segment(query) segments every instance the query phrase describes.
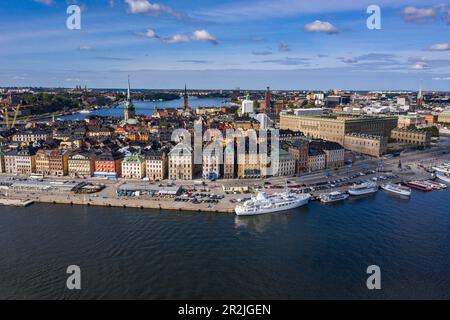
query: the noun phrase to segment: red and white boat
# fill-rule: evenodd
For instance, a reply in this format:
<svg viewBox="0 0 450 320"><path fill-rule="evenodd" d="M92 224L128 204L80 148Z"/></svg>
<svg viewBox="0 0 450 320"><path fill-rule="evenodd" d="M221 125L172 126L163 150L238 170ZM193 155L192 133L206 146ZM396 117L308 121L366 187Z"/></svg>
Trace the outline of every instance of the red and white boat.
<svg viewBox="0 0 450 320"><path fill-rule="evenodd" d="M447 185L443 183L441 183L434 181L426 181L424 182L428 184L432 187L437 190L447 189Z"/></svg>
<svg viewBox="0 0 450 320"><path fill-rule="evenodd" d="M408 182L405 182L405 186L406 185L411 188L414 189L422 191L427 191L425 192L431 191L433 190L433 186L432 188L429 184L422 182L424 181L412 181Z"/></svg>

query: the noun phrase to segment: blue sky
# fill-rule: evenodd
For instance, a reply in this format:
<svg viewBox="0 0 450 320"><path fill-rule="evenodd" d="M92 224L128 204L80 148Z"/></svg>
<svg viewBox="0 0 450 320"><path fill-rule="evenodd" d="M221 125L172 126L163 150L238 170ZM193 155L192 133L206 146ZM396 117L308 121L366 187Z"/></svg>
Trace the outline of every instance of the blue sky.
<svg viewBox="0 0 450 320"><path fill-rule="evenodd" d="M182 88L186 82L190 88L218 89L223 88L262 89L269 84L274 89L340 89L400 90L417 89L422 81L424 90L450 90L450 2L421 0L361 0L357 1L301 0L227 0L223 1L201 0L194 1L180 0L164 1L138 0L18 0L0 2L0 86L46 86L73 87L77 84L94 88L110 87L120 88L125 86L128 73L135 88ZM81 30L67 30L66 25L66 9L71 3L82 7ZM373 3L381 7L382 30L369 30L366 26L366 8Z"/></svg>

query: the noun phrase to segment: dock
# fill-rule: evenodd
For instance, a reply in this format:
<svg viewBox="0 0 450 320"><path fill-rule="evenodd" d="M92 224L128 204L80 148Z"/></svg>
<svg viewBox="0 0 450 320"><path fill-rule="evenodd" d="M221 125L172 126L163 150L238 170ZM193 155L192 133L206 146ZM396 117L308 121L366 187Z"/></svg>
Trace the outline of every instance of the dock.
<svg viewBox="0 0 450 320"><path fill-rule="evenodd" d="M34 202L33 200L29 200L13 199L4 199L0 198L0 205L18 207L27 207L33 204Z"/></svg>

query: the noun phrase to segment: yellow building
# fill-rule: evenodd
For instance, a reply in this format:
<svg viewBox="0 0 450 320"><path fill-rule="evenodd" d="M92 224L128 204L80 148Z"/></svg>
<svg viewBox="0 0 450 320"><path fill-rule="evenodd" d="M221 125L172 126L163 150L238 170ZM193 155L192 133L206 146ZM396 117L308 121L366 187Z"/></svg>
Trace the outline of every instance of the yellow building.
<svg viewBox="0 0 450 320"><path fill-rule="evenodd" d="M450 122L450 111L447 111L440 113L438 117L438 122L440 123L449 124Z"/></svg>
<svg viewBox="0 0 450 320"><path fill-rule="evenodd" d="M398 117L382 116L373 117L367 116L355 116L344 114L335 114L327 116L297 116L293 114L285 113L280 113L280 128L301 131L306 135L312 138L336 142L343 145L347 134L356 133L385 136L388 137L392 129L397 128Z"/></svg>
<svg viewBox="0 0 450 320"><path fill-rule="evenodd" d="M362 134L358 134L354 133L355 134L349 134L345 136L344 145L345 149L375 157L379 157L385 153L387 149L387 138L382 136L378 136Z"/></svg>
<svg viewBox="0 0 450 320"><path fill-rule="evenodd" d="M431 141L431 133L426 131L414 130L397 128L391 131L391 138L397 141L397 142L415 145L422 146L426 147L430 145Z"/></svg>
<svg viewBox="0 0 450 320"><path fill-rule="evenodd" d="M95 165L96 155L92 153L82 152L76 153L71 155L68 160L68 174L73 177L88 177L92 176L95 170Z"/></svg>
<svg viewBox="0 0 450 320"><path fill-rule="evenodd" d="M133 154L135 155L126 156L122 162L121 164L122 176L123 178L134 179L141 179L145 177L146 172L146 168L145 159L143 156L137 154Z"/></svg>

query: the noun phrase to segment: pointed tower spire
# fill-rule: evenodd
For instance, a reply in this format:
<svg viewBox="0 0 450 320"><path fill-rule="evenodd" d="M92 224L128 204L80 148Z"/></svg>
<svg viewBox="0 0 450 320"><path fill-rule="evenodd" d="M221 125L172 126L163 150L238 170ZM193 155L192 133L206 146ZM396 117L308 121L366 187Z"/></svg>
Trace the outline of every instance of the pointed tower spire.
<svg viewBox="0 0 450 320"><path fill-rule="evenodd" d="M128 74L128 86L127 97L129 101L131 98L131 88L130 81L130 77Z"/></svg>
<svg viewBox="0 0 450 320"><path fill-rule="evenodd" d="M189 99L187 91L187 84L185 84L185 89L183 97L184 99L184 104L183 106L185 110L189 109Z"/></svg>

